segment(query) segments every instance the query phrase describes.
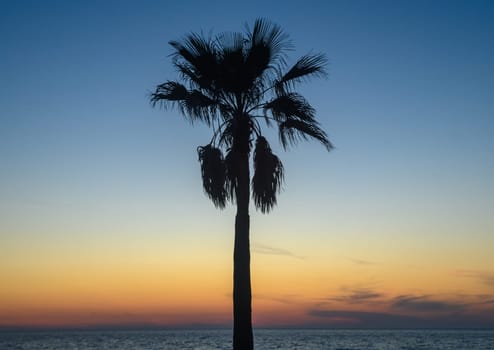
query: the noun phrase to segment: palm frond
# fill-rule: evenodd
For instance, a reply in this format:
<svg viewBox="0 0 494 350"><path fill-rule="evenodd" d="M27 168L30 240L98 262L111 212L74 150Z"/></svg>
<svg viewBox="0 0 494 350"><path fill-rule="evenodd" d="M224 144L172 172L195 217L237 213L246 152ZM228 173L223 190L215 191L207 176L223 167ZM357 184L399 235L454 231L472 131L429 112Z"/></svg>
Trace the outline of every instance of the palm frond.
<svg viewBox="0 0 494 350"><path fill-rule="evenodd" d="M290 93L286 94L283 94L276 97L272 100L266 103L263 108L265 115L270 111L273 117L273 118L280 122L292 117L295 117L301 120L308 121L313 121L315 116L315 110L300 94L294 93Z"/></svg>
<svg viewBox="0 0 494 350"><path fill-rule="evenodd" d="M254 80L259 77L270 67L272 51L270 47L266 43L263 42L250 46L246 54L245 63L245 70L252 80Z"/></svg>
<svg viewBox="0 0 494 350"><path fill-rule="evenodd" d="M268 80L261 77L252 77L253 82L252 86L248 89L244 95L244 103L245 101L244 107L245 105L244 111L251 111L255 110L259 108L259 106L266 97L266 84L264 80ZM257 73L249 73L253 76Z"/></svg>
<svg viewBox="0 0 494 350"><path fill-rule="evenodd" d="M296 83L314 77L325 77L327 74L325 67L327 63L327 57L323 54L316 54L314 55L304 55L296 62L294 66L290 69L276 81L276 88L279 94L285 92L287 87L293 86Z"/></svg>
<svg viewBox="0 0 494 350"><path fill-rule="evenodd" d="M285 65L286 51L290 49L292 46L288 36L280 27L270 22L269 20L260 18L256 20L251 30L247 24L246 27L247 32L246 39L245 66L245 73L253 83L252 86L267 79L274 80L276 71Z"/></svg>
<svg viewBox="0 0 494 350"><path fill-rule="evenodd" d="M187 98L188 92L187 88L183 85L177 82L173 81L168 81L164 83L157 86L155 92L151 96L151 102L154 107L158 103L164 103L165 107L167 102L179 101L183 100Z"/></svg>
<svg viewBox="0 0 494 350"><path fill-rule="evenodd" d="M191 90L184 101L183 107L187 110L189 114L194 115L201 119L208 119L215 113L210 109L216 105L216 101L203 94L200 90Z"/></svg>
<svg viewBox="0 0 494 350"><path fill-rule="evenodd" d="M229 149L232 146L233 142L235 123L235 119L231 119L227 120L224 124L224 126L219 136L218 143L219 145Z"/></svg>
<svg viewBox="0 0 494 350"><path fill-rule="evenodd" d="M257 46L269 48L270 60L274 62L275 61L285 65L285 51L291 49L292 45L287 34L277 25L264 18L259 18L255 20L253 28L251 30L247 25L247 38L252 48Z"/></svg>
<svg viewBox="0 0 494 350"><path fill-rule="evenodd" d="M217 78L219 88L227 92L235 94L240 94L246 90L252 85L252 81L248 79L245 69L244 46L244 39L241 33L226 33L221 36L218 39L221 44L221 50L219 51L218 68L221 73Z"/></svg>
<svg viewBox="0 0 494 350"><path fill-rule="evenodd" d="M180 74L180 75L185 82L188 82L190 86L195 87L207 92L212 95L216 94L215 93L213 85L214 82L210 79L206 78L203 73L202 75L195 69L190 64L182 62L175 62L175 66Z"/></svg>
<svg viewBox="0 0 494 350"><path fill-rule="evenodd" d="M219 49L218 48L219 53L231 52L235 52L242 51L245 45L245 41L244 34L239 32L225 32L220 34L216 37L216 41L218 45Z"/></svg>
<svg viewBox="0 0 494 350"><path fill-rule="evenodd" d="M225 207L227 198L226 183L226 167L221 150L210 145L207 145L202 147L198 147L198 154L201 167L201 172L204 192L212 201L215 206L221 209Z"/></svg>
<svg viewBox="0 0 494 350"><path fill-rule="evenodd" d="M277 202L277 195L280 191L284 178L284 171L283 166L279 158L275 155L272 152L268 142L264 137L259 136L256 142L253 160L254 162L254 175L252 179L252 185L253 197L255 205L261 212L266 213L272 209Z"/></svg>
<svg viewBox="0 0 494 350"><path fill-rule="evenodd" d="M324 145L329 152L334 147L329 140L326 133L321 129L316 120L310 121L298 120L296 119L290 118L285 121L279 123L279 137L282 145L286 150L289 145L295 145L300 140L307 140L310 138L316 139Z"/></svg>
<svg viewBox="0 0 494 350"><path fill-rule="evenodd" d="M169 44L174 47L176 51L173 55L174 59L183 59L191 64L196 67L202 58L208 57L213 58L216 56L216 47L214 42L211 38L207 38L202 35L195 33L190 33L181 41L170 41Z"/></svg>
<svg viewBox="0 0 494 350"><path fill-rule="evenodd" d="M212 91L214 90L214 82L217 78L218 74L218 49L213 39L194 33L190 33L181 41L170 41L169 43L176 51L173 55L173 63L178 70L185 78L198 87L205 88Z"/></svg>
<svg viewBox="0 0 494 350"><path fill-rule="evenodd" d="M183 85L177 82L169 81L168 82L158 85L155 92L151 96L151 102L153 106L160 102L165 107L175 105L183 115L191 121L199 120L204 122L209 125L217 116L216 110L218 106L218 102L205 95L200 91L195 89L190 91Z"/></svg>

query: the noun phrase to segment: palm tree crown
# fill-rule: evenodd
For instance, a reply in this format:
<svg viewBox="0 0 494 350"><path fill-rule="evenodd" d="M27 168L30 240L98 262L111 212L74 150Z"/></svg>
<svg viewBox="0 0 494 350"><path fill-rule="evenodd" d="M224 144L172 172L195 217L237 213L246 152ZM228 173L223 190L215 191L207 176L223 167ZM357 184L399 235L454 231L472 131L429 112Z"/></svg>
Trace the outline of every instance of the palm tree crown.
<svg viewBox="0 0 494 350"><path fill-rule="evenodd" d="M168 81L159 85L151 96L152 105L161 103L166 107L176 106L188 120L204 122L213 129L213 136L209 144L198 148L204 191L218 208L224 208L228 201L236 202L238 194L239 169L234 160L243 154L249 156L254 145L253 160L252 194L255 206L264 213L269 212L274 206L283 181L283 166L279 158L273 154L266 138L262 135L260 121L264 120L266 125L277 127L281 144L285 149L301 140L312 138L320 142L330 151L333 146L315 118L315 110L304 97L295 91L298 84L312 77L326 76L324 54L310 54L303 56L290 68L285 62L286 53L291 47L288 37L279 27L264 19L257 19L252 28L247 27L245 33L226 33L213 37L190 33L181 41L171 41L170 45L174 48L173 64L180 74L180 81Z"/></svg>

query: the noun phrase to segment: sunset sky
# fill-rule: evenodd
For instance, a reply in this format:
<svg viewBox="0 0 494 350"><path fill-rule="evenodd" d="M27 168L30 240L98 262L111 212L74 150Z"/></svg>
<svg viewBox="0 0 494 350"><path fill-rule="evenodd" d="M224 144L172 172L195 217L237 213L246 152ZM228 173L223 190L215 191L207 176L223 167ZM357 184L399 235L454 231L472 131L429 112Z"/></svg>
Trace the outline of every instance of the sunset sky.
<svg viewBox="0 0 494 350"><path fill-rule="evenodd" d="M325 52L329 60L329 77L304 84L302 92L317 110L317 116L336 148L329 153L318 143L303 143L286 153L278 144L274 130L266 132L275 152L284 162L286 181L277 206L268 216L251 209L253 317L255 327L494 327L494 1L187 1L25 1L0 1L0 327L231 327L231 304L234 207L219 212L203 193L196 147L208 143L212 133L203 125L190 126L178 112L151 108L148 96L157 84L178 77L171 65L169 40L176 40L191 32L243 31L245 25L262 16L280 25L291 36L295 49L289 54L291 63L305 53Z"/></svg>

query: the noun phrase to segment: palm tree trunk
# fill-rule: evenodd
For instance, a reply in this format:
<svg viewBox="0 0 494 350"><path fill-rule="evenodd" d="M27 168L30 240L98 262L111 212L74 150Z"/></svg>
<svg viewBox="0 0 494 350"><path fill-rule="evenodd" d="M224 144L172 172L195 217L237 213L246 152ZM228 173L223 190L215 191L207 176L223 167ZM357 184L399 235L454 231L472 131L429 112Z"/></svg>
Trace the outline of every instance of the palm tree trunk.
<svg viewBox="0 0 494 350"><path fill-rule="evenodd" d="M238 188L236 189L237 211L235 222L234 263L234 274L233 297L234 311L233 350L253 350L253 339L251 315L251 289L250 268L249 215L250 182L249 165L249 153L242 152L238 156Z"/></svg>

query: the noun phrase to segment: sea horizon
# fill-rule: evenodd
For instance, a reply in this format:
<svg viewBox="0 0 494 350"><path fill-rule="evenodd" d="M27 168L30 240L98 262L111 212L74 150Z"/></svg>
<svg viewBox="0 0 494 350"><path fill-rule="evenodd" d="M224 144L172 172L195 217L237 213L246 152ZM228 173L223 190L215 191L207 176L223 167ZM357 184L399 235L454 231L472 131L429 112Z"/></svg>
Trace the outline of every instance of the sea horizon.
<svg viewBox="0 0 494 350"><path fill-rule="evenodd" d="M344 349L349 350L444 350L457 349L482 350L494 348L494 329L307 329L286 328L282 329L264 328L254 328L254 344L256 350L292 349L297 350L315 350L319 349L330 350ZM70 329L26 331L0 331L0 349L40 349L63 350L67 349L94 350L108 349L139 350L165 349L170 350L188 349L207 350L226 350L232 348L232 330L224 328L218 329L121 329L117 330L101 329Z"/></svg>
<svg viewBox="0 0 494 350"><path fill-rule="evenodd" d="M213 331L219 330L224 331L233 330L233 326L212 326L199 326L118 326L96 326L60 327L0 327L0 332L56 332L101 331L120 331L124 332L141 331L206 331L210 330ZM367 327L363 326L359 327L325 327L321 326L317 327L307 326L267 326L257 327L253 326L253 331L260 330L281 330L334 331L414 331L450 331L454 330L463 331L494 331L494 326L490 327Z"/></svg>

